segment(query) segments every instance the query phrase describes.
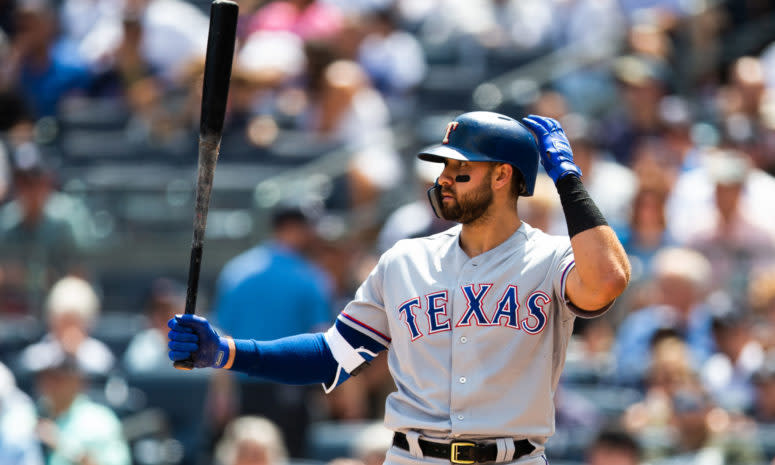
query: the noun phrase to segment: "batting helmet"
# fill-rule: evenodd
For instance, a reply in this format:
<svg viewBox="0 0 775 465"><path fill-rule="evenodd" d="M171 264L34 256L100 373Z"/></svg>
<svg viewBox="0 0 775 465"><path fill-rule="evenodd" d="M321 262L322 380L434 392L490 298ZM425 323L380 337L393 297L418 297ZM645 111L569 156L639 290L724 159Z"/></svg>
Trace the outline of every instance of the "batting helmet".
<svg viewBox="0 0 775 465"><path fill-rule="evenodd" d="M420 159L432 162L442 162L448 158L459 160L499 162L510 164L522 174L525 184L521 196L532 196L536 180L539 161L539 149L536 141L529 129L520 122L507 116L492 112L480 111L461 114L454 121L449 123L442 143L422 150L418 155Z"/></svg>

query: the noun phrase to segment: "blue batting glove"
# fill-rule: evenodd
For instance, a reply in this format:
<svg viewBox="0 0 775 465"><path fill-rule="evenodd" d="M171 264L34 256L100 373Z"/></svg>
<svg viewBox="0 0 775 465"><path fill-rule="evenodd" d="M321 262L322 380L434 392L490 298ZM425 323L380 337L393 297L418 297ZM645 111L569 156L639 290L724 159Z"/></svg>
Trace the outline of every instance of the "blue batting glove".
<svg viewBox="0 0 775 465"><path fill-rule="evenodd" d="M521 119L523 123L535 133L538 138L541 154L540 161L546 172L556 184L562 178L568 175L574 175L580 178L582 174L580 168L574 163L571 146L559 122L551 118L534 115Z"/></svg>
<svg viewBox="0 0 775 465"><path fill-rule="evenodd" d="M169 357L172 362L192 358L195 368L203 368L207 367L222 368L229 362L229 368L233 359L233 342L227 337L220 337L205 318L189 314L176 315L168 321Z"/></svg>

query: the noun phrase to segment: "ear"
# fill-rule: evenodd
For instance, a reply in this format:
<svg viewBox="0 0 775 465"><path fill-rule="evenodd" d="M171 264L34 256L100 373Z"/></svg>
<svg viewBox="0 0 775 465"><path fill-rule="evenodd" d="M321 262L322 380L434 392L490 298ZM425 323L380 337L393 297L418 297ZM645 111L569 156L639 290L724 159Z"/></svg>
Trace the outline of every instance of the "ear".
<svg viewBox="0 0 775 465"><path fill-rule="evenodd" d="M494 190L499 190L503 188L510 189L511 181L511 177L513 173L513 168L510 164L502 163L495 167L492 173L491 183Z"/></svg>

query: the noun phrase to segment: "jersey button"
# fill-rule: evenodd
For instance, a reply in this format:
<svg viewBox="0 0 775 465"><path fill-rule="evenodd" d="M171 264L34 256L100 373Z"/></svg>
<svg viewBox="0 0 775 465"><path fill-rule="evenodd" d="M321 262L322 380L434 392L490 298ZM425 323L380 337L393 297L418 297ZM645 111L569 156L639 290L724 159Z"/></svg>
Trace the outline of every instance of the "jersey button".
<svg viewBox="0 0 775 465"><path fill-rule="evenodd" d="M466 377L460 377L459 380L460 383L463 384L461 383L466 383L467 380Z"/></svg>
<svg viewBox="0 0 775 465"><path fill-rule="evenodd" d="M464 421L464 417L463 415L459 415L458 414L457 419L462 421L463 419Z"/></svg>
<svg viewBox="0 0 775 465"><path fill-rule="evenodd" d="M467 343L468 340L467 337L463 336L460 338L460 342L464 344Z"/></svg>

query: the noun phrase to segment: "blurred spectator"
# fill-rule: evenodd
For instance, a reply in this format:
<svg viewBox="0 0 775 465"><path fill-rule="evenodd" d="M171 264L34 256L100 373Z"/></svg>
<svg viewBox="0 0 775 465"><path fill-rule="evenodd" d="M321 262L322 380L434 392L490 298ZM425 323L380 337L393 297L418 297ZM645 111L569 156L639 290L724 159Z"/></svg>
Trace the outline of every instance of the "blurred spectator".
<svg viewBox="0 0 775 465"><path fill-rule="evenodd" d="M556 47L567 47L572 50L573 60L578 60L580 64L577 69L561 74L553 79L552 86L563 93L574 112L592 115L604 112L611 106L617 104L616 95L609 90L615 85L606 59L614 57L625 46L624 41L626 30L625 19L622 14L618 0L555 0L553 15L562 25L552 31L553 41Z"/></svg>
<svg viewBox="0 0 775 465"><path fill-rule="evenodd" d="M332 287L328 277L306 257L317 242L312 218L298 207L283 207L276 208L272 218L272 235L270 239L230 260L223 268L218 278L214 307L214 321L225 333L237 338L251 337L260 340L272 340L296 334L324 330L332 323ZM260 380L243 376L235 381L229 372L225 371L215 377L210 402L214 409L212 419L215 432L234 414L233 409L237 407L240 414L263 414L268 402L285 407L283 418L272 418L284 432L291 455L298 456L303 450L309 413L304 401L306 387L267 385ZM235 406L234 382L238 382L237 406Z"/></svg>
<svg viewBox="0 0 775 465"><path fill-rule="evenodd" d="M387 451L392 447L393 436L393 432L385 427L383 422L379 421L368 426L358 433L353 442L353 456L364 465L382 465L385 459Z"/></svg>
<svg viewBox="0 0 775 465"><path fill-rule="evenodd" d="M753 381L755 389L754 403L750 411L751 417L760 423L775 425L775 352L770 352L758 369L753 375Z"/></svg>
<svg viewBox="0 0 775 465"><path fill-rule="evenodd" d="M755 443L750 423L744 420L740 421L721 408L717 407L708 396L690 363L690 356L686 345L674 331L662 331L655 336L647 388L644 400L629 407L623 418L624 426L640 439L649 462L663 465L672 464L704 464L706 459L721 464L746 464L760 463L761 455L760 447Z"/></svg>
<svg viewBox="0 0 775 465"><path fill-rule="evenodd" d="M253 416L243 416L232 421L226 428L223 436L215 447L215 465L284 465L289 461L282 433L275 424L266 418Z"/></svg>
<svg viewBox="0 0 775 465"><path fill-rule="evenodd" d="M187 65L203 57L206 49L207 35L209 21L206 15L194 5L181 0L127 0L124 14L130 18L139 18L141 29L140 49L143 58L166 85L174 84L183 74Z"/></svg>
<svg viewBox="0 0 775 465"><path fill-rule="evenodd" d="M733 115L740 115L753 120L757 120L766 88L765 73L761 62L757 57L745 56L736 59L730 66L728 84L720 88L718 95L719 100L718 105L723 117L729 117Z"/></svg>
<svg viewBox="0 0 775 465"><path fill-rule="evenodd" d="M600 431L593 441L588 447L585 453L586 458L585 465L639 465L642 453L641 448L635 437L622 430L609 429Z"/></svg>
<svg viewBox="0 0 775 465"><path fill-rule="evenodd" d="M58 343L47 345L28 367L35 374L40 418L37 427L38 434L45 447L47 465L129 465L131 461L128 447L122 435L121 423L115 414L108 408L95 402L85 394L87 375L81 362L68 353Z"/></svg>
<svg viewBox="0 0 775 465"><path fill-rule="evenodd" d="M10 193L12 181L11 164L10 155L6 145L0 139L0 204L5 203L8 199Z"/></svg>
<svg viewBox="0 0 775 465"><path fill-rule="evenodd" d="M63 39L72 42L71 46L76 48L79 55L89 66L93 72L97 74L104 71L109 62L108 56L121 40L122 26L124 0L63 0L58 8L62 30Z"/></svg>
<svg viewBox="0 0 775 465"><path fill-rule="evenodd" d="M766 350L770 350L775 349L775 266L766 270L762 270L752 276L748 286L747 301L753 313L752 317L755 323L755 332L757 339L762 343Z"/></svg>
<svg viewBox="0 0 775 465"><path fill-rule="evenodd" d="M622 8L631 20L650 13L655 17L667 22L668 21L672 22L680 17L690 13L689 6L678 0L622 0L621 3Z"/></svg>
<svg viewBox="0 0 775 465"><path fill-rule="evenodd" d="M627 165L631 164L635 145L643 138L662 134L659 116L659 101L669 90L666 65L655 58L635 55L618 58L614 66L614 72L619 84L619 91L622 104L615 107L611 115L605 118L603 126L604 145L618 162Z"/></svg>
<svg viewBox="0 0 775 465"><path fill-rule="evenodd" d="M123 356L122 364L127 373L131 375L143 373L156 373L173 368L167 356L167 335L168 329L167 322L174 314L182 314L185 309L185 289L183 285L167 278L158 278L152 282L145 308L148 324L148 328L132 337Z"/></svg>
<svg viewBox="0 0 775 465"><path fill-rule="evenodd" d="M687 341L692 355L691 365L697 367L709 357L714 348L711 331L711 317L704 303L710 280L711 266L704 257L695 251L677 248L667 248L658 252L653 261L654 277L654 300L644 308L636 309L625 318L618 330L616 343L614 348L617 366L617 375L622 382L637 383L642 380L648 365L648 348L654 334L660 329L671 328Z"/></svg>
<svg viewBox="0 0 775 465"><path fill-rule="evenodd" d="M632 157L629 163L637 180L638 189L648 189L666 192L670 192L679 176L681 168L680 155L671 149L666 140L659 136L640 137L632 146Z"/></svg>
<svg viewBox="0 0 775 465"><path fill-rule="evenodd" d="M446 221L435 216L429 204L426 191L433 185L440 174L440 167L436 164L417 159L414 163L414 183L411 187L416 194L416 199L394 210L385 221L377 239L377 250L381 253L393 246L398 240L429 235L445 230L453 226L453 223Z"/></svg>
<svg viewBox="0 0 775 465"><path fill-rule="evenodd" d="M333 5L313 0L289 0L270 2L259 9L250 21L248 27L248 33L261 30L266 31L286 31L294 33L304 40L323 40L333 38L342 26L344 20L340 11Z"/></svg>
<svg viewBox="0 0 775 465"><path fill-rule="evenodd" d="M616 368L613 349L616 336L616 332L611 318L598 318L585 320L580 319L574 322L574 333L569 343L564 371L566 379L574 374L582 377L582 382L609 382Z"/></svg>
<svg viewBox="0 0 775 465"><path fill-rule="evenodd" d="M214 309L215 321L224 332L236 338L244 338L250 335L257 340L271 340L303 332L310 332L327 327L331 319L331 292L329 278L304 257L316 243L313 219L300 209L281 207L274 212L272 220L272 236L270 240L235 257L225 265L218 279ZM273 312L282 309L280 313L270 315L265 312ZM291 292L282 292L287 288Z"/></svg>
<svg viewBox="0 0 775 465"><path fill-rule="evenodd" d="M663 129L661 138L670 152L675 155L682 171L694 169L699 162L699 150L692 134L695 117L693 113L691 102L679 95L666 95L659 103L659 116Z"/></svg>
<svg viewBox="0 0 775 465"><path fill-rule="evenodd" d="M272 31L258 30L248 36L239 52L237 62L242 70L249 75L251 81L265 87L278 85L286 81L297 79L302 73L306 64L306 59L303 42L298 36L286 31Z"/></svg>
<svg viewBox="0 0 775 465"><path fill-rule="evenodd" d="M17 147L14 152L13 169L13 198L0 208L0 241L3 245L4 255L0 266L4 271L0 284L5 295L0 306L0 313L25 313L38 315L38 309L45 291L55 279L68 272L77 270L78 245L73 224L85 219L81 216L72 215L74 203L66 196L55 192L55 174L43 159L39 149L35 144L28 142ZM83 227L89 227L88 222L84 221Z"/></svg>
<svg viewBox="0 0 775 465"><path fill-rule="evenodd" d="M618 163L611 159L609 154L603 152L599 138L599 129L596 122L592 119L579 114L570 113L561 117L561 123L573 148L574 160L582 171L585 185L590 195L595 201L608 221L612 224L620 224L626 221L630 210L630 205L635 192L637 182L631 169Z"/></svg>
<svg viewBox="0 0 775 465"><path fill-rule="evenodd" d="M13 374L6 366L0 363L0 463L11 465L43 465L41 450L35 431L37 416L32 400L16 386Z"/></svg>
<svg viewBox="0 0 775 465"><path fill-rule="evenodd" d="M713 309L712 325L715 344L718 349L703 365L701 371L701 378L706 389L713 398L716 404L732 412L743 412L749 409L753 401L752 375L759 369L764 359L764 351L760 342L754 338L750 319L743 308L736 308L726 302Z"/></svg>
<svg viewBox="0 0 775 465"><path fill-rule="evenodd" d="M321 141L335 141L346 145L353 154L348 164L347 178L349 195L346 207L354 209L366 216L373 216L374 206L381 193L397 186L403 175L403 167L395 145L394 137L389 128L390 114L385 100L370 83L368 77L359 64L347 60L338 60L327 66L320 78L319 92L314 94L304 125L307 129L311 129Z"/></svg>
<svg viewBox="0 0 775 465"><path fill-rule="evenodd" d="M702 225L695 225L695 232L688 237L688 244L705 255L710 261L713 272L713 285L727 291L736 299L744 298L749 274L757 269L775 264L775 235L758 222L759 213L752 217L743 209L741 204L747 176L750 168L746 159L740 154L726 152L707 157L709 175L715 184L715 215L709 216Z"/></svg>
<svg viewBox="0 0 775 465"><path fill-rule="evenodd" d="M16 84L37 117L56 115L60 103L64 98L75 93L84 93L89 87L91 80L91 74L80 58L77 51L66 42L58 41L58 23L55 10L49 0L21 0L17 2L16 30L9 58L3 64L4 70L3 74L15 77Z"/></svg>
<svg viewBox="0 0 775 465"><path fill-rule="evenodd" d="M644 188L638 190L632 201L629 224L615 229L628 255L632 268L633 284L639 283L652 275L652 261L656 253L666 247L677 245L667 230L667 224L665 216L665 209L667 194L663 191L655 189Z"/></svg>
<svg viewBox="0 0 775 465"><path fill-rule="evenodd" d="M4 108L0 115L0 131L8 131L23 120L29 119L29 109L24 97L17 88L17 81L16 70L11 60L15 59L16 52L12 50L10 37L4 32L4 28L0 24L0 108ZM15 16L14 8L10 5L3 7L2 0L0 0L0 22L6 14L9 19Z"/></svg>
<svg viewBox="0 0 775 465"><path fill-rule="evenodd" d="M13 17L15 10L15 0L0 0L0 31L6 34L10 35L14 35L14 22Z"/></svg>
<svg viewBox="0 0 775 465"><path fill-rule="evenodd" d="M327 462L327 465L364 465L362 461L353 458L345 457L338 457Z"/></svg>
<svg viewBox="0 0 775 465"><path fill-rule="evenodd" d="M520 205L520 216L523 221L534 227L542 230L550 234L554 234L567 235L567 226L562 211L561 206L554 182L546 175L539 172L534 189L533 195L529 197L525 197ZM426 204L428 203L426 194Z"/></svg>
<svg viewBox="0 0 775 465"><path fill-rule="evenodd" d="M664 461L654 460L655 464L678 464L699 465L711 462L723 465L763 463L763 457L760 445L756 442L753 429L731 422L728 413L714 405L700 388L683 389L671 397L671 406L673 414L671 422L676 434L671 435L672 447L667 453L668 459Z"/></svg>
<svg viewBox="0 0 775 465"><path fill-rule="evenodd" d="M385 9L373 13L367 17L367 34L359 45L358 60L370 78L376 89L386 96L393 110L397 110L402 115L406 115L408 108L400 108L401 104L407 103L403 98L419 85L426 73L426 64L423 50L417 39L412 35L398 28L398 19L395 12L391 9Z"/></svg>
<svg viewBox="0 0 775 465"><path fill-rule="evenodd" d="M715 226L720 226L718 208L716 204L716 186L721 178L726 182L735 176L743 179L737 204L729 204L736 207L733 212L750 222L757 224L771 234L775 234L775 216L761 214L770 208L768 199L775 198L775 178L746 162L747 169L742 169L740 156L745 160L745 155L735 151L712 149L706 149L699 155L697 168L686 171L679 176L669 198L667 208L667 222L670 233L680 243L687 243L698 231L711 229Z"/></svg>
<svg viewBox="0 0 775 465"><path fill-rule="evenodd" d="M557 26L555 22L556 17L552 13L553 2L549 2L537 0L499 0L490 2L485 10L487 21L483 22L484 30L478 37L480 42L488 48L499 49L506 52L507 56L530 55L532 51L548 46Z"/></svg>
<svg viewBox="0 0 775 465"><path fill-rule="evenodd" d="M459 2L443 0L434 0L418 6L409 6L408 3L421 3L417 2L402 1L400 8L404 15L410 15L420 26L418 34L424 45L445 45L454 51L458 47L462 47L464 41L480 47L484 37L494 26L493 3L485 0L476 0L465 2Z"/></svg>
<svg viewBox="0 0 775 465"><path fill-rule="evenodd" d="M572 431L580 429L587 431L598 429L604 420L604 415L600 407L583 393L580 392L570 384L564 384L560 383L555 393L554 401L555 415L555 425L558 430Z"/></svg>
<svg viewBox="0 0 775 465"><path fill-rule="evenodd" d="M682 389L694 386L698 383L696 373L691 364L691 357L688 346L674 330L664 329L656 332L650 342L647 371L644 381L644 394L642 400L629 406L622 417L622 423L627 430L641 437L651 438L654 443L662 446L669 441L667 430L672 415L670 401L672 395Z"/></svg>
<svg viewBox="0 0 775 465"><path fill-rule="evenodd" d="M47 357L59 350L76 361L80 370L92 376L105 376L113 369L115 357L104 343L90 336L99 314L100 302L92 286L85 280L72 276L68 276L56 282L49 292L45 305L48 330L42 340L25 348L19 358L21 368L32 369Z"/></svg>

